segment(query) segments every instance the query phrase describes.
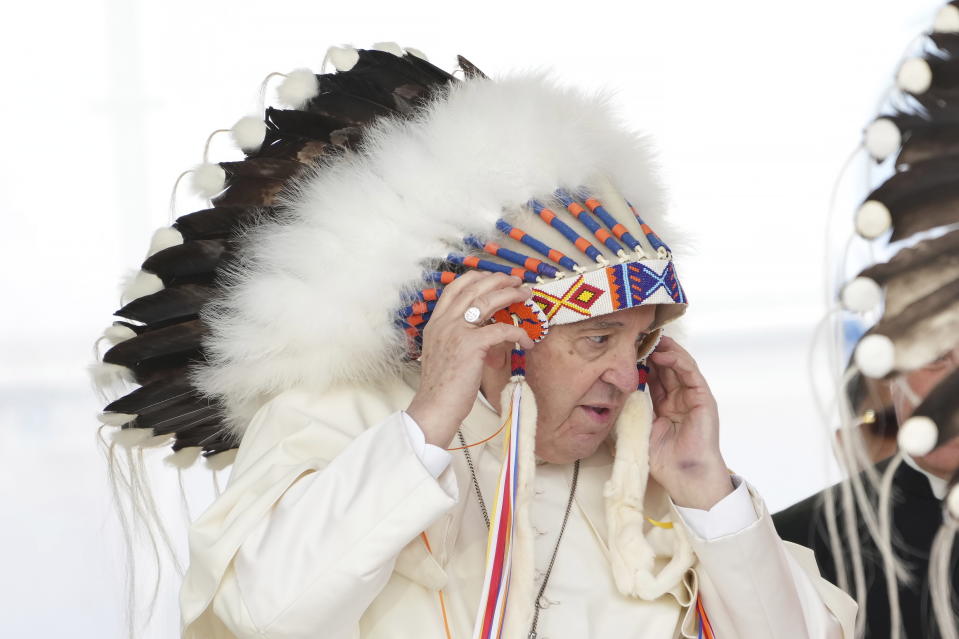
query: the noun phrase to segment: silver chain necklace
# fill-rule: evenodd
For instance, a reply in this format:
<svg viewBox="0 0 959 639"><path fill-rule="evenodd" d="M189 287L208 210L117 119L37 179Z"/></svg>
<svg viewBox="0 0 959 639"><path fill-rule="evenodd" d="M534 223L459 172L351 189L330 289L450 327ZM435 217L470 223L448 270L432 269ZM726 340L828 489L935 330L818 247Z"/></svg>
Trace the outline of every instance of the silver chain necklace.
<svg viewBox="0 0 959 639"><path fill-rule="evenodd" d="M548 566L534 604L534 613L527 639L537 639L537 626L543 598L555 561L560 543L566 528L577 485L580 460L575 460L570 495L567 503L558 538L554 546ZM487 529L491 526L488 513L477 478L474 465L462 431L458 431L458 436L463 448L462 448L471 476L474 489Z"/></svg>

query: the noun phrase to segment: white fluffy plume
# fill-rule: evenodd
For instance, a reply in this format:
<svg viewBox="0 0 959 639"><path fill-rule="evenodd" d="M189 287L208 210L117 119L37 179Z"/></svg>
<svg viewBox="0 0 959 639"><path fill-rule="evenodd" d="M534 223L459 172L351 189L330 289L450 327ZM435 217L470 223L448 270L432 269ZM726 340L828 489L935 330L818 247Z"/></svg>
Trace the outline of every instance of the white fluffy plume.
<svg viewBox="0 0 959 639"><path fill-rule="evenodd" d="M285 104L297 109L303 108L307 102L319 93L319 84L314 72L308 69L296 69L288 74L277 88L277 98Z"/></svg>
<svg viewBox="0 0 959 639"><path fill-rule="evenodd" d="M231 135L234 141L239 148L246 152L253 152L259 149L264 141L267 129L266 125L261 117L257 116L245 116L237 121L231 129Z"/></svg>
<svg viewBox="0 0 959 639"><path fill-rule="evenodd" d="M245 235L243 269L233 269L223 296L204 311L211 333L206 343L207 362L194 372L194 381L206 394L224 402L234 428L240 433L257 407L276 393L297 386L320 389L345 381L369 381L399 372L405 350L404 334L394 326L394 312L406 301L402 294L422 285L422 272L429 262L461 247L466 235L490 236L505 207L514 209L534 197L547 197L556 189L588 185L591 175L604 174L631 202L662 238L672 244L675 238L663 222L663 195L646 141L620 124L612 110L610 94L589 95L561 86L542 72L455 83L412 120L382 119L367 132L361 150L316 169L284 194L282 215Z"/></svg>

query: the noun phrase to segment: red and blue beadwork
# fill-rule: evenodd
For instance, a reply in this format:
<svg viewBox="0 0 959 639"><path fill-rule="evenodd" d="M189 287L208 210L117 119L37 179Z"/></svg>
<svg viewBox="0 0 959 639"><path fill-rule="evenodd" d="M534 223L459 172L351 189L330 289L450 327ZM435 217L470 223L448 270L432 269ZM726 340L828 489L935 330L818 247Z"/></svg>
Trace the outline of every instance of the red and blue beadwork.
<svg viewBox="0 0 959 639"><path fill-rule="evenodd" d="M554 208L534 198L526 205L533 214L532 220L547 224L586 258L587 267L529 232L501 218L494 226L499 234L532 250L536 255L530 255L492 240L470 236L463 239L464 249L472 249L477 254L452 253L445 257L451 269L424 273L424 279L435 286L423 289L397 312L397 324L415 342L421 342L423 328L429 320L445 286L466 269L504 273L518 277L533 290L532 303L517 304L493 314L493 322L519 323L535 342L545 338L549 326L570 323L642 305L665 304L678 306L673 316L680 315L688 300L678 278L669 248L643 220L631 203L625 202L641 231L636 236L612 215L608 207L584 189L569 191L560 189L552 193L557 204ZM599 243L595 245L575 228L579 226ZM597 246L608 251L605 256Z"/></svg>

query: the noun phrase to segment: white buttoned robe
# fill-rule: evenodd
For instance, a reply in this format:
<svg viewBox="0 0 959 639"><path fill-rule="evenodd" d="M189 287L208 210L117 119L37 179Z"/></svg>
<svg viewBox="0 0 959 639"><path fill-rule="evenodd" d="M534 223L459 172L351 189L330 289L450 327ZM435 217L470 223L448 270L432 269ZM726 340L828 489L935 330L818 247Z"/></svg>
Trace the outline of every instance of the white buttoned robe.
<svg viewBox="0 0 959 639"><path fill-rule="evenodd" d="M456 452L449 466L435 479L413 448L402 413L415 392L415 378L361 388L343 388L316 394L301 390L286 391L261 407L246 431L226 490L190 529L190 565L181 593L183 636L188 639L270 638L444 639L446 635L438 592L442 591L452 638L470 639L482 584L487 533L463 453ZM582 461L575 501L545 594L538 627L539 639L591 638L660 639L697 636L696 596L701 595L717 639L851 639L856 606L849 597L820 577L811 550L779 540L762 500L748 487L757 519L741 531L709 540L688 532L697 560L679 585L653 602L620 595L613 581L606 552L603 487L611 472L612 456L605 445L594 455ZM554 546L569 494L572 466L537 465L532 522L537 534L535 566L540 580ZM500 443L495 440L470 449L485 501L492 508L500 462ZM475 442L498 430L500 418L479 400L462 426L466 441ZM645 511L653 518L686 525L660 488L650 480Z"/></svg>

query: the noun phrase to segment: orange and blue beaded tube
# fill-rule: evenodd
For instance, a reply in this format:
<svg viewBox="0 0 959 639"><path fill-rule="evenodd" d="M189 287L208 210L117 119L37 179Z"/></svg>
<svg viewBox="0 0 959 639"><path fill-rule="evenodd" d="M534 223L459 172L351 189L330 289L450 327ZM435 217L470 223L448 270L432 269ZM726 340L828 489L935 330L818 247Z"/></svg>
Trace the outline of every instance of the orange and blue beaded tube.
<svg viewBox="0 0 959 639"><path fill-rule="evenodd" d="M643 220L631 203L627 201L629 207L640 224L643 231L654 250L662 248L667 252L671 253L669 248L658 236Z"/></svg>
<svg viewBox="0 0 959 639"><path fill-rule="evenodd" d="M554 194L572 215L578 219L585 227L615 255L619 255L624 249L613 237L609 230L605 229L590 216L582 205L573 199L571 195L565 190L557 190Z"/></svg>
<svg viewBox="0 0 959 639"><path fill-rule="evenodd" d="M619 239L634 251L640 249L640 242L628 231L626 227L617 221L607 210L600 201L591 197L585 198L585 203L592 213L598 217L613 233Z"/></svg>
<svg viewBox="0 0 959 639"><path fill-rule="evenodd" d="M501 246L493 242L481 243L477 238L469 237L464 239L467 245L474 247L518 265L529 271L533 271L545 277L555 277L558 273L556 268L539 260L523 254Z"/></svg>
<svg viewBox="0 0 959 639"><path fill-rule="evenodd" d="M564 237L572 243L589 258L597 262L602 262L602 254L589 241L579 235L576 231L559 219L555 212L548 208L536 200L532 200L529 204L530 208L544 221L561 233Z"/></svg>
<svg viewBox="0 0 959 639"><path fill-rule="evenodd" d="M550 247L541 241L522 230L511 225L504 220L500 219L496 224L497 229L505 235L528 246L539 253L568 270L575 271L579 269L579 265L573 260L561 252Z"/></svg>

